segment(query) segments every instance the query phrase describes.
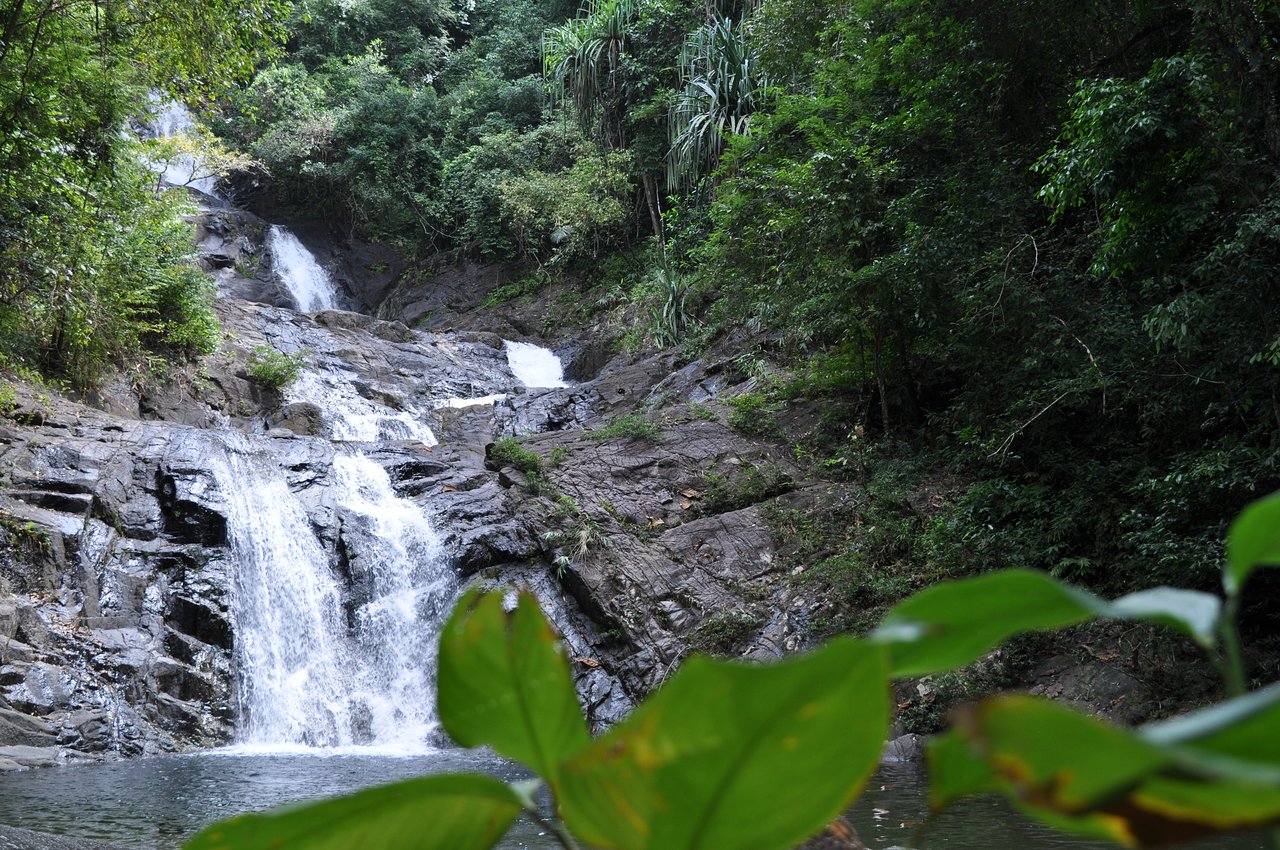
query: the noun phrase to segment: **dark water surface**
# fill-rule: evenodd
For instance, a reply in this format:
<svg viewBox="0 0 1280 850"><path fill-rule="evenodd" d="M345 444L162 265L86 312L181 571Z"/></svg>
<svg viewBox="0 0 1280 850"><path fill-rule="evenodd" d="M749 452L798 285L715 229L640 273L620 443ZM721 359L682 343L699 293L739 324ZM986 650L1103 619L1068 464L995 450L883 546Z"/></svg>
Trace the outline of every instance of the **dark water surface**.
<svg viewBox="0 0 1280 850"><path fill-rule="evenodd" d="M402 758L365 755L307 755L206 753L157 757L0 774L0 823L36 830L100 839L138 850L173 850L203 825L234 814L288 802L348 792L362 787L430 773L462 770L484 772L506 780L524 778L524 771L491 755L461 751L442 751L428 755ZM1111 846L1068 839L1027 821L996 800L972 800L947 812L928 825L917 847L959 850L1099 850ZM863 841L872 849L910 844L927 810L923 776L912 766L887 766L872 780L850 817ZM548 850L557 846L536 823L522 820L499 846L503 850ZM1185 846L1231 850L1264 850L1262 839L1250 837Z"/></svg>

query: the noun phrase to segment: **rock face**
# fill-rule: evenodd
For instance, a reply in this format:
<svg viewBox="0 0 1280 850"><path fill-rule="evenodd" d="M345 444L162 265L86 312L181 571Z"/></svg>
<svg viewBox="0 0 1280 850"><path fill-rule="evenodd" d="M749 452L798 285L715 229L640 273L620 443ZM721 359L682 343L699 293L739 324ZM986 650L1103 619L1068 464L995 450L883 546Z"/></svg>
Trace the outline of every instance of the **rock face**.
<svg viewBox="0 0 1280 850"><path fill-rule="evenodd" d="M0 767L15 769L86 754L135 754L214 745L233 737L237 718L236 569L229 526L235 513L210 458L230 450L254 453L281 472L329 561L350 610L366 591L349 566L361 558L362 534L335 504L334 454L358 451L386 469L397 493L423 505L462 574L479 584L529 587L551 612L571 649L584 705L596 726L614 722L696 648L752 657L772 657L801 645L807 605L781 580L764 511L791 489L797 472L773 447L735 434L706 403L730 389L723 364L697 362L676 370L669 354L631 360L597 340L565 344L560 350L573 386L553 389L524 388L508 367L501 340L535 332L536 317L505 314L497 324L449 321L517 271L442 265L437 289L396 286L377 317L338 310L298 315L273 277L262 241L267 223L244 211L217 208L200 214L199 237L205 265L219 281L222 350L141 389L115 385L87 405L26 389L0 420ZM381 298L396 259L367 246L320 246L318 252L343 273L354 303L367 308ZM252 353L265 345L303 363L297 383L274 389L253 376ZM512 469L494 457L494 441L516 435L542 460L538 471ZM608 415L649 410L642 433L598 433ZM396 319L423 319L435 306L446 308L423 332Z"/></svg>
<svg viewBox="0 0 1280 850"><path fill-rule="evenodd" d="M192 429L117 419L72 403L28 400L11 417L39 424L0 423L0 463L4 485L0 498L0 573L7 585L0 597L0 744L61 748L67 752L135 754L175 748L179 743L212 744L228 737L234 712L230 673L230 627L227 617L228 564L221 555L226 526L198 485L206 436Z"/></svg>

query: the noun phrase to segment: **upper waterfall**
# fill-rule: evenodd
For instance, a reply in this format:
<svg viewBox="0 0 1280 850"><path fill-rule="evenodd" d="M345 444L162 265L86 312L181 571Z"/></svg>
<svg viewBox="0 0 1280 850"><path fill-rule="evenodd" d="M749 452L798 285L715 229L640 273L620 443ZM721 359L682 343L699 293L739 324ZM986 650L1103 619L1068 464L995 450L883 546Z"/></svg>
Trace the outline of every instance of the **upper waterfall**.
<svg viewBox="0 0 1280 850"><path fill-rule="evenodd" d="M268 232L266 246L272 258L273 266L280 281L288 290L297 305L297 309L303 312L311 312L338 307L338 293L336 285L329 274L320 264L312 252L287 228L280 225L272 225Z"/></svg>
<svg viewBox="0 0 1280 850"><path fill-rule="evenodd" d="M164 161L152 163L152 167L161 174L162 180L169 185L189 187L215 198L221 198L216 188L217 176L207 172L200 158L190 153L178 153ZM196 128L194 120L186 106L175 100L157 101L157 112L147 126L153 136L159 139L175 139L192 136Z"/></svg>

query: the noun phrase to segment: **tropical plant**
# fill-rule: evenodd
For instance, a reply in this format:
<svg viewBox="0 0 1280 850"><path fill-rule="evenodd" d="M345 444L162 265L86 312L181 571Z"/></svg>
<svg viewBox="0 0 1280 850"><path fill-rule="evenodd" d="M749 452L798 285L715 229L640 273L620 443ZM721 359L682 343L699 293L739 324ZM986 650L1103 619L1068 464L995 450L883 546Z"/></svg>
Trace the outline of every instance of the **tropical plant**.
<svg viewBox="0 0 1280 850"><path fill-rule="evenodd" d="M1098 617L1159 622L1183 633L1214 655L1227 677L1231 700L1190 715L1132 732L1045 699L999 695L960 712L956 728L928 745L932 803L939 808L974 793L1003 793L1029 814L1056 828L1134 847L1158 847L1188 837L1280 823L1280 684L1247 694L1233 616L1246 580L1257 568L1280 565L1280 493L1249 507L1229 531L1223 583L1227 603L1210 594L1159 587L1109 602L1036 572L1011 570L934 586L897 605L867 639L839 638L805 656L760 666L695 657L627 719L593 741L580 710L563 645L529 593L508 607L503 593L470 592L462 599L442 633L439 658L439 713L445 729L462 746L487 746L533 770L540 778L508 785L486 776L452 775L415 779L300 808L241 817L209 827L186 844L186 850L347 847L354 843L420 850L482 850L493 846L522 812L541 822L570 850L581 841L606 850L786 850L838 817L872 774L889 724L890 679L936 673L968 665L1017 633L1071 626ZM556 817L549 818L535 797L544 786L553 794Z"/></svg>
<svg viewBox="0 0 1280 850"><path fill-rule="evenodd" d="M280 391L297 381L307 361L307 351L300 351L292 354L281 351L269 345L259 345L252 349L248 362L248 373L251 378L270 390Z"/></svg>
<svg viewBox="0 0 1280 850"><path fill-rule="evenodd" d="M654 342L660 348L666 348L679 343L694 322L687 303L692 284L690 278L668 263L652 271L651 276L659 289L660 303L651 309Z"/></svg>
<svg viewBox="0 0 1280 850"><path fill-rule="evenodd" d="M669 113L670 151L667 160L667 181L670 188L688 188L713 169L730 135L744 135L749 132L750 116L760 107L763 90L768 84L743 24L719 15L690 35L682 50L680 59L683 87Z"/></svg>
<svg viewBox="0 0 1280 850"><path fill-rule="evenodd" d="M543 65L545 77L551 81L559 100L573 104L585 130L595 126L598 118L602 137L606 144L616 148L625 146L619 122L621 108L615 101L619 94L615 78L627 41L629 26L636 14L637 0L587 0L579 16L547 31L543 38Z"/></svg>

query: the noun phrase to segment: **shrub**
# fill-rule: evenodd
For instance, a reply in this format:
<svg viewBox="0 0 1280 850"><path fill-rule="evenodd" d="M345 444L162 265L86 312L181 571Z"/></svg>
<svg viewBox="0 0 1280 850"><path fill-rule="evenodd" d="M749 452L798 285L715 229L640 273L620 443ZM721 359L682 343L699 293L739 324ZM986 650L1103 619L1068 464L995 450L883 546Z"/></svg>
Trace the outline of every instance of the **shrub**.
<svg viewBox="0 0 1280 850"><path fill-rule="evenodd" d="M539 472L542 468L542 460L539 455L527 449L515 438L508 437L497 440L489 450L488 457L495 462L512 467L527 474Z"/></svg>
<svg viewBox="0 0 1280 850"><path fill-rule="evenodd" d="M613 419L605 426L588 432L588 436L594 440L603 441L615 438L622 438L640 440L650 442L656 442L661 431L659 424L646 419L642 414L627 414Z"/></svg>
<svg viewBox="0 0 1280 850"><path fill-rule="evenodd" d="M268 389L279 391L289 386L299 378L306 361L306 354L303 350L291 355L266 345L261 345L253 348L248 361L248 371L251 378Z"/></svg>

